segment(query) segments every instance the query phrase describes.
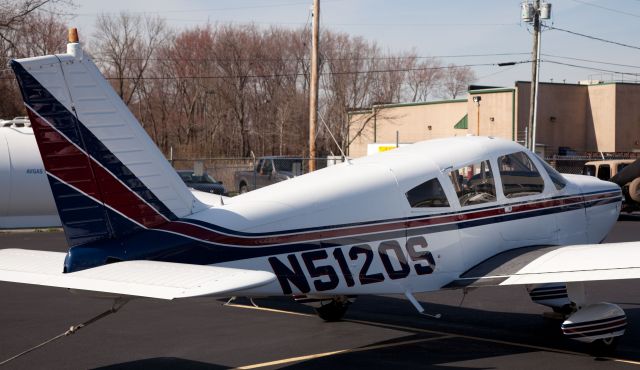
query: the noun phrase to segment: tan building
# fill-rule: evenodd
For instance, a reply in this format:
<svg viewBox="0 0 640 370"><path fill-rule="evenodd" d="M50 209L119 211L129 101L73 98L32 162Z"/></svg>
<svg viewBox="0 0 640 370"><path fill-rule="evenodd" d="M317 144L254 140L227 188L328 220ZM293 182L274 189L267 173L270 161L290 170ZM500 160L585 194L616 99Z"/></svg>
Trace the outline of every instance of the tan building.
<svg viewBox="0 0 640 370"><path fill-rule="evenodd" d="M349 113L350 139L349 156L354 157L365 156L373 144L383 144L376 146L382 148L429 139L470 134L499 137L524 142L528 123L530 82L517 82L513 88L505 88L470 90L465 99L406 104L387 104L375 105L370 109L354 111ZM562 154L568 151L583 152L640 152L640 84L620 83L604 83L587 85L552 83L540 83L537 120L537 150L545 155Z"/></svg>

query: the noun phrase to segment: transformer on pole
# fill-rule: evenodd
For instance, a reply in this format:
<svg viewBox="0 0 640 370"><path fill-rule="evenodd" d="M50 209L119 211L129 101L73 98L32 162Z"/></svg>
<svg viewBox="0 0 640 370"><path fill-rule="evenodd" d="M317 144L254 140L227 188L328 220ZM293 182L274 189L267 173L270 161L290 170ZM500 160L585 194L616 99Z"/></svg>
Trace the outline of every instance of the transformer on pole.
<svg viewBox="0 0 640 370"><path fill-rule="evenodd" d="M539 77L540 59L541 31L541 20L548 20L551 16L551 4L537 0L532 1L524 1L521 5L521 20L533 25L534 32L532 52L532 74L530 96L530 107L527 134L527 143L530 150L535 152L536 144L536 130L537 108Z"/></svg>

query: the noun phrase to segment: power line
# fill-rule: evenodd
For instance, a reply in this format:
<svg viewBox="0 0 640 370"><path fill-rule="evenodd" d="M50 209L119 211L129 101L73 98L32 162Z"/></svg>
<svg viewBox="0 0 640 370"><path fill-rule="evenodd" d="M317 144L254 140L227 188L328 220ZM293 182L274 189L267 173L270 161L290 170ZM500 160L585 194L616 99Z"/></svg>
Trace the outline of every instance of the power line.
<svg viewBox="0 0 640 370"><path fill-rule="evenodd" d="M557 58L572 60L581 61L585 62L601 64L617 66L621 67L634 68L639 68L640 70L640 66L635 65L631 65L616 63L601 61L587 59L579 58L564 56L548 54L543 53L542 55Z"/></svg>
<svg viewBox="0 0 640 370"><path fill-rule="evenodd" d="M640 76L640 73L634 73L617 71L600 68L594 67L584 66L568 63L550 60L542 60L543 62L566 66L588 70L618 74L623 75Z"/></svg>
<svg viewBox="0 0 640 370"><path fill-rule="evenodd" d="M617 45L634 49L640 50L640 47L609 40L604 39L597 37L584 34L560 28L554 26L550 26L544 25L545 28L552 30L556 30L583 37L603 42Z"/></svg>
<svg viewBox="0 0 640 370"><path fill-rule="evenodd" d="M602 9L620 14L626 15L638 18L640 18L640 15L623 11L599 5L585 1L579 0L571 0L573 1L582 4L597 8Z"/></svg>
<svg viewBox="0 0 640 370"><path fill-rule="evenodd" d="M308 2L291 2L287 3L283 3L263 5L246 6L228 7L217 8L181 10L148 11L128 11L125 13L136 14L162 14L191 13L213 12L222 11L242 10L251 9L273 8L293 6L304 5L308 5ZM108 15L120 14L118 13L103 12L105 13L76 13L75 15L84 17L87 16L94 16L103 14ZM331 0L324 0L327 1L333 1Z"/></svg>
<svg viewBox="0 0 640 370"><path fill-rule="evenodd" d="M471 54L449 55L425 56L399 56L377 57L355 57L333 58L324 58L323 61L345 61L368 60L390 60L413 59L426 59L449 58L487 57L504 56L531 55L529 53L493 53L489 54ZM145 60L156 61L174 61L187 62L191 61L212 62L270 62L293 61L298 61L298 58L284 58L280 59L276 58L243 58L239 59L217 58L139 58L124 58L121 60L130 61L141 61ZM106 61L106 58L93 58L93 60L100 61Z"/></svg>
<svg viewBox="0 0 640 370"><path fill-rule="evenodd" d="M136 77L125 76L123 77L105 77L109 80L127 80L131 79L150 80L173 80L196 79L225 79L248 78L269 78L306 76L305 73L295 72L297 73L269 74L261 75L257 74L251 75L209 76L211 75L185 76L158 76ZM382 69L376 70L321 72L320 75L339 75L370 74L417 71L433 70L454 69L477 67L497 66L499 63L482 63L480 64L471 64L452 66L446 66L419 68ZM530 63L530 61L525 61L513 62L516 64Z"/></svg>

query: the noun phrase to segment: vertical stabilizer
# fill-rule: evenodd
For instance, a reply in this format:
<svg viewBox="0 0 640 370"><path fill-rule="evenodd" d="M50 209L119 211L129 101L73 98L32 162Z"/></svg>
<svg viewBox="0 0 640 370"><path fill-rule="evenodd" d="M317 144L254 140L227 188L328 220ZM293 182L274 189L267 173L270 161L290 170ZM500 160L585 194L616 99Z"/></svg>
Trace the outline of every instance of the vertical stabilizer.
<svg viewBox="0 0 640 370"><path fill-rule="evenodd" d="M194 197L153 142L91 60L85 56L77 39L69 44L65 54L13 60L11 64L19 83L28 114L32 124L62 222L70 247L96 240L121 237L145 228L152 228L190 214L203 207Z"/></svg>

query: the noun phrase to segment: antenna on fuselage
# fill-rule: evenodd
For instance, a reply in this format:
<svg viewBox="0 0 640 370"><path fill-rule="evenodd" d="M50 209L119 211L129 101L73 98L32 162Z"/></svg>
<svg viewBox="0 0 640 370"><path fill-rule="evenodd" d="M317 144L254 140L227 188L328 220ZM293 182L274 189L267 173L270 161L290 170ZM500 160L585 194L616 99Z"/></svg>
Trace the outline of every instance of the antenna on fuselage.
<svg viewBox="0 0 640 370"><path fill-rule="evenodd" d="M344 161L349 164L351 164L350 160L345 154L341 147L338 143L324 119L322 114L319 114L321 121L329 133L334 142L338 148L342 156Z"/></svg>

